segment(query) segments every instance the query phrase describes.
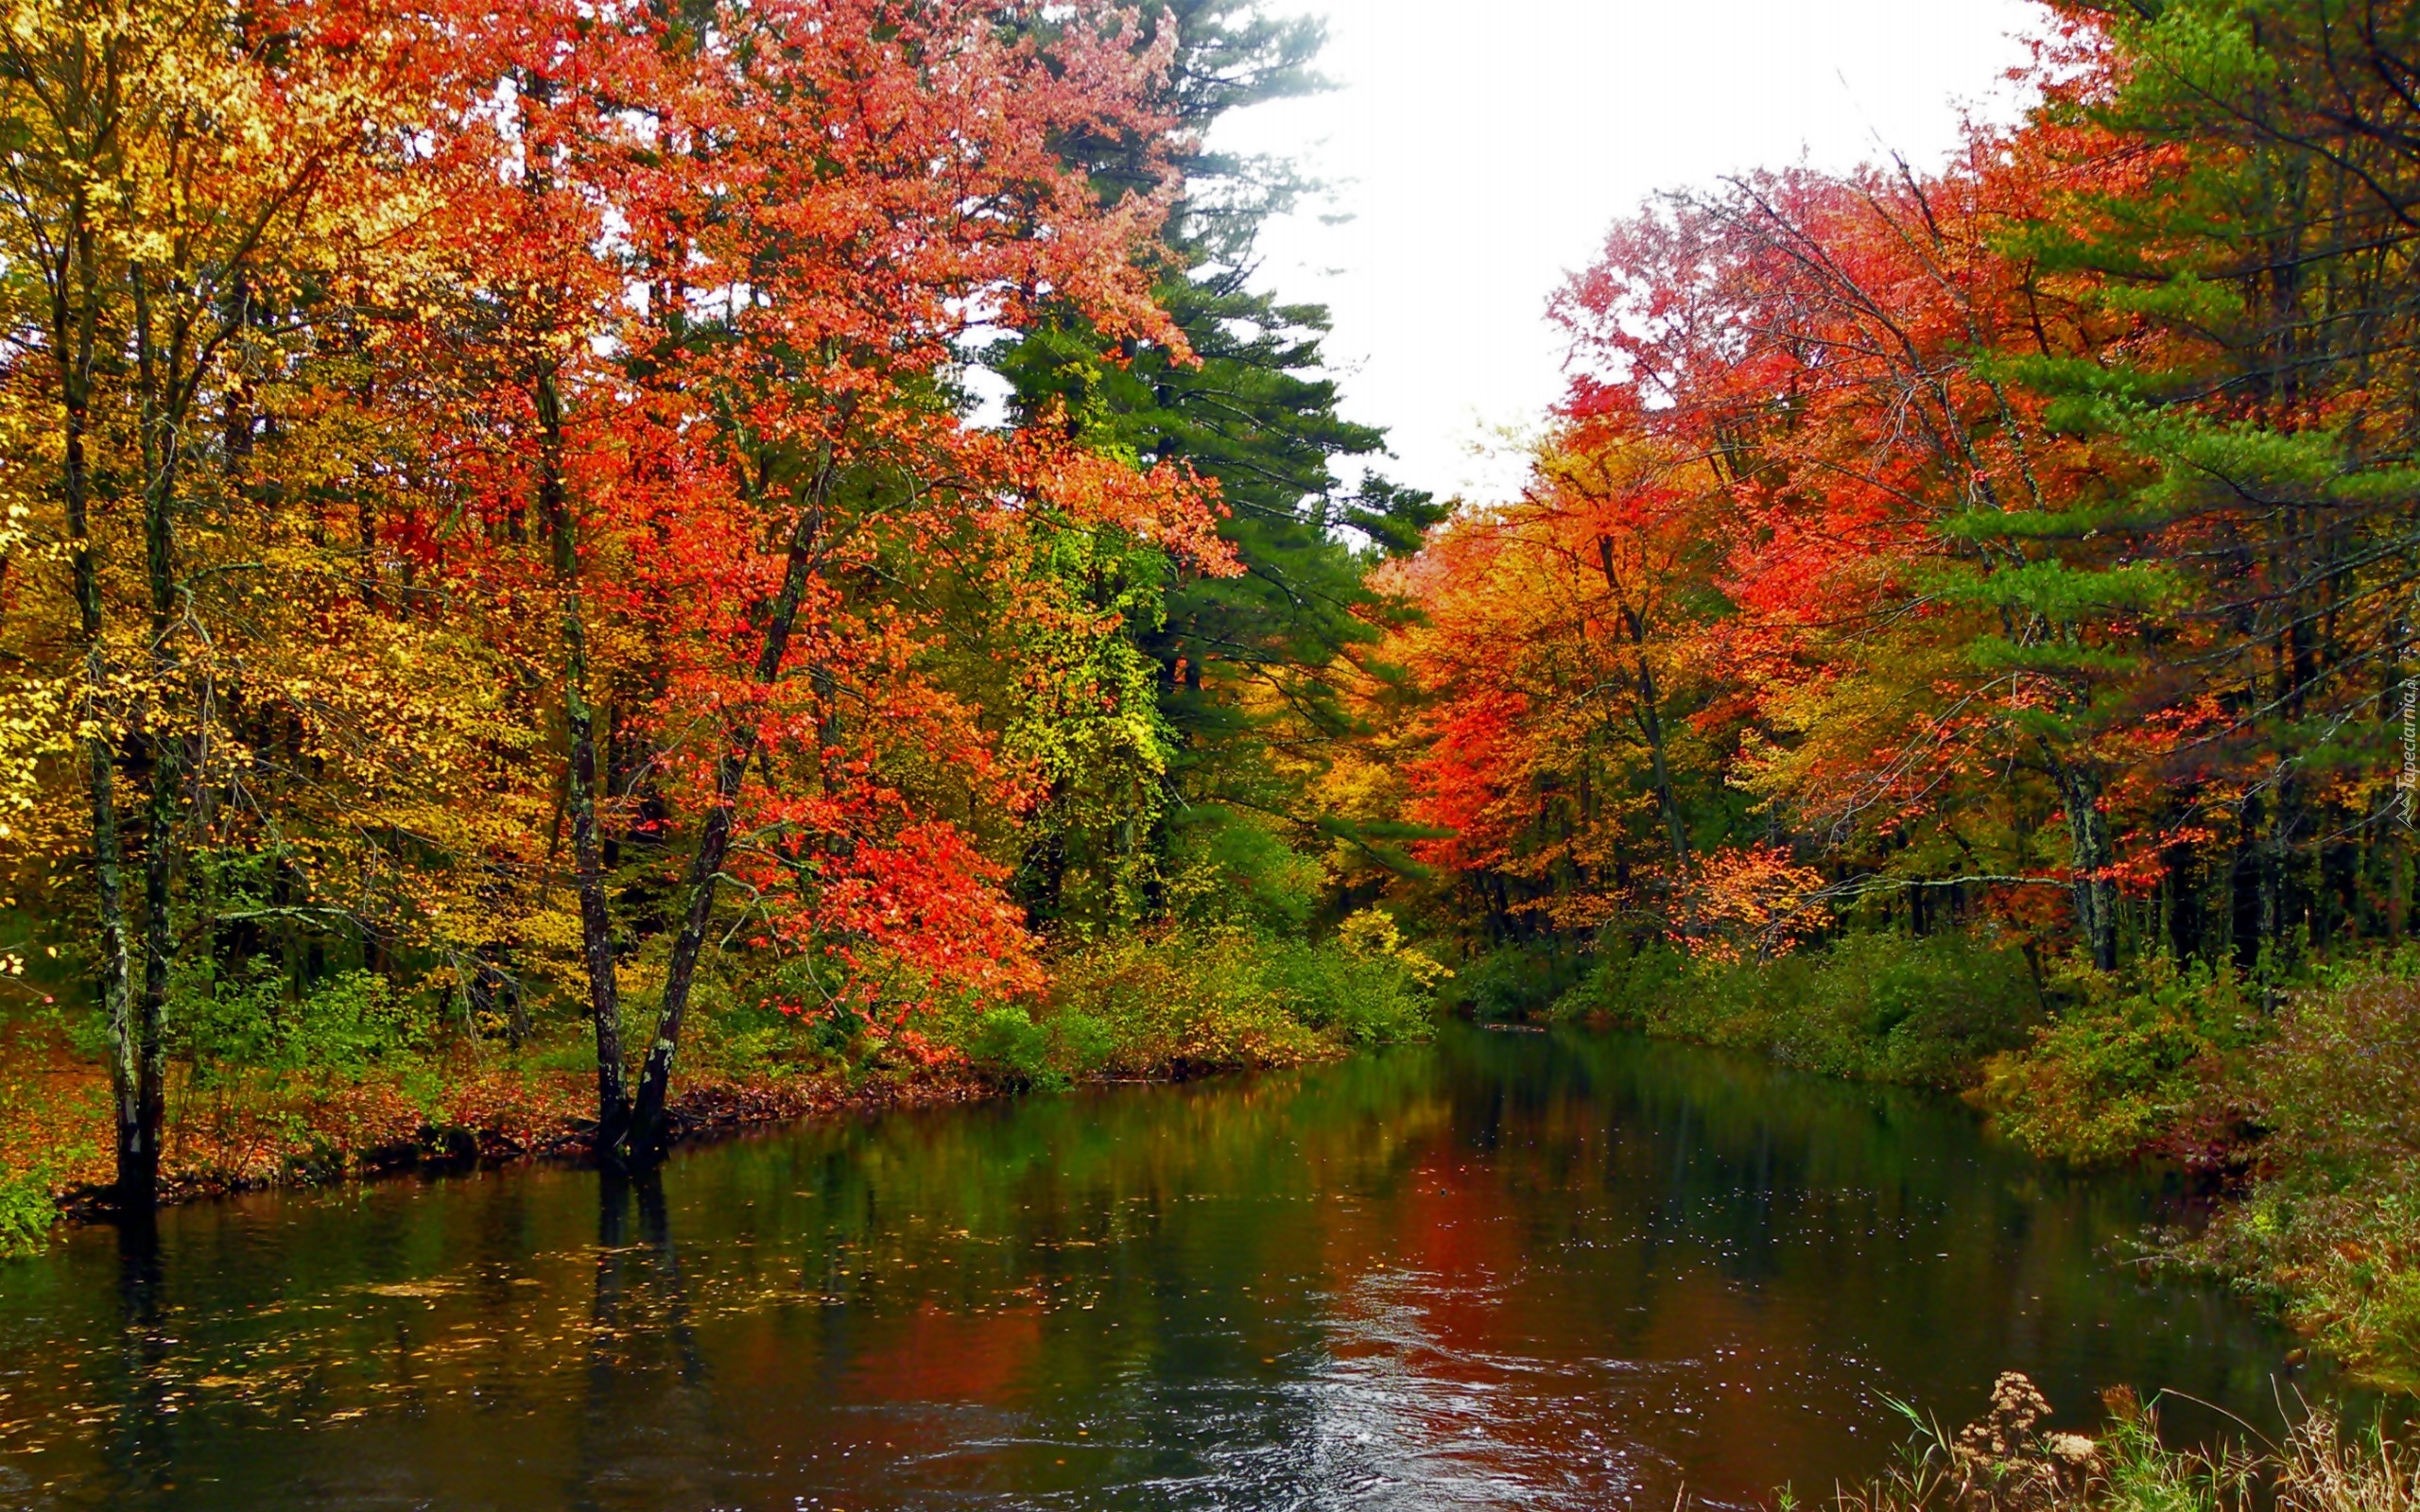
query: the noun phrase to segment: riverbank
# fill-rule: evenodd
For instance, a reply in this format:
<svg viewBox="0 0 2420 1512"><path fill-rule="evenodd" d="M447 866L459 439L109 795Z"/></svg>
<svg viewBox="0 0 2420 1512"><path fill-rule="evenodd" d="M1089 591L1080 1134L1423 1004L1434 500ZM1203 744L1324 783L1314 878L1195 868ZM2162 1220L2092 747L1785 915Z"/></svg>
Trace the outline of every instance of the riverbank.
<svg viewBox="0 0 2420 1512"><path fill-rule="evenodd" d="M2289 980L2263 987L2230 970L2181 969L2160 956L2124 972L2100 972L1966 935L1866 935L1769 963L1695 959L1660 947L1592 961L1482 959L1465 974L1465 1005L1484 1015L1576 1020L1625 1026L1671 1040L1737 1048L1822 1074L1953 1091L1991 1113L1999 1131L2044 1158L2082 1166L2156 1161L2183 1170L2212 1200L2205 1225L2142 1236L2144 1260L2223 1279L2275 1312L2366 1383L2403 1392L2420 1388L2420 957L2410 952L2314 965Z"/></svg>
<svg viewBox="0 0 2420 1512"><path fill-rule="evenodd" d="M336 1074L215 1077L187 1074L172 1079L162 1182L163 1201L175 1203L277 1187L305 1186L404 1172L584 1157L594 1116L595 1074L563 1067L584 1045L574 1043L476 1051L459 1047ZM20 1024L0 1035L0 1096L19 1110L0 1146L0 1254L39 1248L53 1222L105 1215L112 1175L107 1076L39 1027ZM691 1140L740 1128L890 1108L971 1101L1008 1090L970 1065L900 1066L875 1064L855 1074L803 1066L713 1070L688 1078L672 1109L679 1139Z"/></svg>
<svg viewBox="0 0 2420 1512"><path fill-rule="evenodd" d="M1223 1073L1296 1066L1427 1033L1435 970L1389 932L1321 947L1242 930L1164 932L1060 956L1047 998L1032 1004L942 1003L894 1020L863 1013L798 1014L716 999L701 1015L684 1059L672 1113L679 1140L819 1117L966 1102L1098 1081L1173 1081ZM567 1009L538 1008L520 1044L483 1034L479 1024L353 973L295 1003L223 991L180 1005L164 1142L163 1197L169 1202L406 1171L584 1156L595 1113L595 1063L584 1025ZM104 1211L112 1175L109 1079L88 1030L61 1012L0 1021L0 1102L17 1111L0 1128L0 1255L40 1248L54 1223Z"/></svg>

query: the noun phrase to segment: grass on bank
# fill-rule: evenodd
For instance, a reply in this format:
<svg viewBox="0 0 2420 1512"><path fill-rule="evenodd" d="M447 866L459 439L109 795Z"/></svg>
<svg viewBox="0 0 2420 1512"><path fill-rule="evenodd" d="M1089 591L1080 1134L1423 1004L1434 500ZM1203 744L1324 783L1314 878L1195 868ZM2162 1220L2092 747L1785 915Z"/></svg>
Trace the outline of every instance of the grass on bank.
<svg viewBox="0 0 2420 1512"><path fill-rule="evenodd" d="M1061 953L1046 1000L1025 1005L944 1005L917 1015L912 1038L854 1014L800 1015L779 1011L726 982L701 991L682 1062L678 1113L692 1126L781 1120L848 1105L959 1100L1000 1091L1052 1091L1097 1079L1159 1079L1305 1063L1368 1045L1425 1039L1431 1029L1438 968L1409 949L1384 915L1357 916L1337 939L1315 944L1235 923L1169 929ZM512 1046L499 1019L478 1016L437 987L407 993L370 971L344 971L298 995L273 971L261 967L229 978L182 982L173 1010L164 1182L172 1196L328 1179L431 1160L498 1159L579 1148L594 1107L594 1065L586 1023L570 1000L533 1004L528 1039ZM110 1112L102 1039L91 1016L56 1009L0 1020L0 1098L14 1113L0 1128L0 1256L41 1247L64 1204L87 1203L110 1178Z"/></svg>

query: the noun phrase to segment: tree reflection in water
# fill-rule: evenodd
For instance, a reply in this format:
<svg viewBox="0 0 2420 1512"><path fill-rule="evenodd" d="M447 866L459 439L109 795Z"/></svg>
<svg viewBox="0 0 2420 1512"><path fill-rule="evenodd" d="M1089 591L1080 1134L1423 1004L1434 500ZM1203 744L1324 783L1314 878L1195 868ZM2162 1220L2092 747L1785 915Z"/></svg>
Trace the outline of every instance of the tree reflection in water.
<svg viewBox="0 0 2420 1512"><path fill-rule="evenodd" d="M1678 1486L1732 1502L1874 1469L1895 1439L1884 1392L1954 1416L1978 1406L1998 1369L2025 1368L2063 1405L2087 1405L2102 1384L2172 1385L2264 1421L2288 1341L2216 1292L2145 1283L2110 1253L2171 1199L2153 1179L2072 1177L1993 1144L1957 1104L1821 1083L1719 1055L1589 1035L1496 1036L1450 1025L1437 1046L1282 1076L1070 1096L821 1125L686 1153L648 1180L557 1168L253 1198L167 1212L153 1253L78 1232L52 1256L0 1272L0 1485L11 1504L146 1508L998 1508L1668 1507Z"/></svg>
<svg viewBox="0 0 2420 1512"><path fill-rule="evenodd" d="M562 1503L583 1511L628 1505L632 1496L656 1497L664 1506L709 1503L715 1475L714 1407L706 1362L699 1347L660 1168L632 1175L606 1169L596 1176L597 1217L595 1272L578 1449ZM634 1241L628 1227L634 1207L639 1229Z"/></svg>

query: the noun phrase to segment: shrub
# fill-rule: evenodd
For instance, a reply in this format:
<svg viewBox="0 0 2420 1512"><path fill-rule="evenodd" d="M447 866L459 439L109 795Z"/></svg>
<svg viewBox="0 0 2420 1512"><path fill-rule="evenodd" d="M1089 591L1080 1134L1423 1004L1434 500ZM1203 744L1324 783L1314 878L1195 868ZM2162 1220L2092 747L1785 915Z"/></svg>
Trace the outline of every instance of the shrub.
<svg viewBox="0 0 2420 1512"><path fill-rule="evenodd" d="M1668 1037L1757 1050L1789 1065L1829 1074L1911 1085L1959 1086L1970 1083L1984 1057L2020 1043L2040 1013L2030 977L2015 951L1961 934L1927 936L1873 934L1847 936L1829 947L1763 963L1697 958L1661 942L1602 954L1584 979L1555 1003L1555 1016L1595 1018Z"/></svg>
<svg viewBox="0 0 2420 1512"><path fill-rule="evenodd" d="M168 1020L176 1050L190 1061L202 1084L252 1071L329 1072L356 1077L378 1061L424 1048L426 1034L383 975L362 971L344 972L295 999L275 961L260 956L240 975L184 982Z"/></svg>
<svg viewBox="0 0 2420 1512"><path fill-rule="evenodd" d="M1073 1081L1050 1024L1036 1022L1023 1005L1001 1005L982 1013L960 1049L978 1071L1002 1083L1039 1090L1063 1090Z"/></svg>
<svg viewBox="0 0 2420 1512"><path fill-rule="evenodd" d="M2324 968L2269 1016L2248 984L2228 967L2180 969L2153 960L2122 976L2070 971L2061 983L2069 1001L2026 1049L1995 1057L1988 1065L1982 1097L2010 1129L2038 1151L2088 1163L2152 1152L2232 1171L2245 1182L2201 1233L2166 1235L2160 1253L2259 1291L2363 1378L2408 1387L2420 1385L2420 985L2410 954Z"/></svg>
<svg viewBox="0 0 2420 1512"><path fill-rule="evenodd" d="M1685 953L1666 941L1654 940L1642 945L1620 941L1601 948L1582 978L1550 1005L1551 1017L1641 1030L1663 1029L1673 1038L1703 1038L1673 1033L1675 1012L1689 999L1693 965Z"/></svg>
<svg viewBox="0 0 2420 1512"><path fill-rule="evenodd" d="M1036 1070L1045 1067L1065 1080L1092 1075L1159 1076L1212 1070L1296 1064L1335 1054L1348 1045L1373 1045L1422 1039L1431 1030L1430 962L1400 948L1363 951L1273 938L1247 927L1181 928L1070 952L1057 963L1049 1005L1022 1026L1003 1009L985 1014L962 1043L978 1067L1031 1085L1057 1085Z"/></svg>
<svg viewBox="0 0 2420 1512"><path fill-rule="evenodd" d="M1566 941L1545 940L1504 944L1471 960L1459 971L1449 995L1450 1006L1482 1022L1516 1021L1546 1016L1583 980L1588 963L1579 950Z"/></svg>
<svg viewBox="0 0 2420 1512"><path fill-rule="evenodd" d="M2004 1052L1985 1064L1980 1101L1998 1115L2004 1127L2037 1152L2088 1164L2121 1160L2156 1146L2191 1160L2219 1160L2234 1139L2209 1126L2231 1103L2224 1087L2231 1066L2264 1028L2244 983L2231 966L2177 968L2167 957L2153 957L2124 976L2072 969L2059 979L2066 1004L2023 1050Z"/></svg>
<svg viewBox="0 0 2420 1512"><path fill-rule="evenodd" d="M1949 1087L1970 1084L1984 1058L2020 1043L2039 1016L2039 1003L2016 952L1960 933L1916 938L1892 933L1847 936L1823 954L1795 956L1803 997L1796 1012L1787 1004L1774 1004L1776 1055L1787 1061L1828 1074L1905 1084Z"/></svg>
<svg viewBox="0 0 2420 1512"><path fill-rule="evenodd" d="M58 1214L51 1192L53 1173L45 1164L0 1173L0 1258L11 1258L35 1252L44 1247Z"/></svg>
<svg viewBox="0 0 2420 1512"><path fill-rule="evenodd" d="M1430 996L1421 977L1425 959L1382 950L1359 954L1348 949L1285 941L1270 945L1259 967L1261 988L1295 1021L1347 1043L1368 1046L1425 1039L1430 1024Z"/></svg>
<svg viewBox="0 0 2420 1512"><path fill-rule="evenodd" d="M688 1037L682 1057L691 1072L748 1081L784 1079L817 1071L850 1071L868 1055L861 1020L853 1014L786 1012L773 1002L734 993L726 981L701 977L692 995ZM593 1041L585 1034L572 1043L587 1058L578 1069L593 1064Z"/></svg>
<svg viewBox="0 0 2420 1512"><path fill-rule="evenodd" d="M2406 959L2291 995L2280 1010L2270 1041L2250 1056L2242 1094L2270 1132L2256 1149L2256 1179L2243 1200L2223 1210L2185 1252L2202 1264L2244 1280L2282 1303L2287 1315L2365 1378L2408 1388L2420 1387L2420 988Z"/></svg>
<svg viewBox="0 0 2420 1512"><path fill-rule="evenodd" d="M0 1258L28 1254L45 1247L58 1215L52 1194L106 1176L106 1167L97 1164L94 1130L106 1127L111 1113L106 1081L56 1074L47 1040L59 1019L43 1014L35 1025L0 1023L0 1105L10 1116L0 1124Z"/></svg>

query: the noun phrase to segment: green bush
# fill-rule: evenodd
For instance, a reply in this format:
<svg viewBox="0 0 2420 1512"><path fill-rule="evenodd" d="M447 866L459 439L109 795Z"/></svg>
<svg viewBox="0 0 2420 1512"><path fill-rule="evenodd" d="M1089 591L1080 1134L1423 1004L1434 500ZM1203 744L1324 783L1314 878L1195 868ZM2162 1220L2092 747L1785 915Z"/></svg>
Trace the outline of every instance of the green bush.
<svg viewBox="0 0 2420 1512"><path fill-rule="evenodd" d="M252 1071L327 1072L356 1076L380 1061L425 1048L426 1033L383 975L358 971L341 973L295 999L275 961L256 957L241 975L184 981L168 1016L174 1052L189 1060L202 1084Z"/></svg>
<svg viewBox="0 0 2420 1512"><path fill-rule="evenodd" d="M1039 1010L997 1006L975 1015L943 1015L933 1021L936 1037L958 1046L980 1072L1007 1085L1049 1089L1101 1075L1160 1078L1205 1071L1298 1064L1355 1047L1425 1039L1433 1027L1432 993L1423 981L1426 963L1412 953L1275 938L1251 928L1231 925L1178 929L1072 950L1054 964L1052 997Z"/></svg>
<svg viewBox="0 0 2420 1512"><path fill-rule="evenodd" d="M2040 1017L2040 1001L2018 952L1959 933L1916 938L1891 933L1846 936L1826 951L1798 958L1805 1006L1793 1016L1785 1002L1774 1006L1785 1031L1776 1037L1776 1052L1789 1061L1830 1074L1913 1085L1956 1086L1969 1084L1986 1057L2020 1043Z"/></svg>
<svg viewBox="0 0 2420 1512"><path fill-rule="evenodd" d="M45 1166L0 1174L0 1258L11 1258L33 1253L44 1247L58 1214L51 1194L52 1172Z"/></svg>
<svg viewBox="0 0 2420 1512"><path fill-rule="evenodd" d="M1003 1005L984 1011L961 1048L972 1065L998 1082L1043 1091L1064 1090L1074 1080L1052 1023L1037 1022L1023 1006Z"/></svg>
<svg viewBox="0 0 2420 1512"><path fill-rule="evenodd" d="M2039 1153L2088 1164L2122 1160L2157 1145L2182 1145L2197 1124L2228 1100L2222 1085L2242 1053L2266 1028L2241 977L2230 966L2177 968L2163 955L2120 975L2071 969L2059 977L2064 1005L2025 1048L1996 1055L1985 1065L1980 1101L2000 1118L2003 1127Z"/></svg>
<svg viewBox="0 0 2420 1512"><path fill-rule="evenodd" d="M1343 948L1288 940L1270 943L1258 967L1262 988L1299 1022L1353 1045L1369 1046L1415 1040L1427 1037L1433 1022L1432 995L1419 982L1417 972L1387 956L1356 954Z"/></svg>
<svg viewBox="0 0 2420 1512"><path fill-rule="evenodd" d="M1554 1004L1554 1017L1604 1020L1666 1037L1754 1050L1794 1066L1828 1074L1901 1084L1955 1087L1969 1084L1984 1057L2020 1043L2039 1017L2038 1001L2021 956L2013 950L1960 934L1925 936L1874 934L1846 936L1828 948L1763 962L1696 958L1664 942L1602 954L1585 977Z"/></svg>
<svg viewBox="0 0 2420 1512"><path fill-rule="evenodd" d="M1449 1006L1482 1022L1513 1022L1545 1016L1576 988L1580 988L1588 971L1588 962L1574 946L1564 941L1535 941L1504 944L1474 958L1459 970L1448 995Z"/></svg>
<svg viewBox="0 0 2420 1512"><path fill-rule="evenodd" d="M1580 980L1551 1003L1549 1014L1559 1020L1577 1020L1639 1030L1662 1030L1672 1038L1703 1039L1703 1034L1681 1034L1679 1014L1689 1005L1697 971L1685 952L1661 940L1640 945L1617 943L1601 948Z"/></svg>
<svg viewBox="0 0 2420 1512"><path fill-rule="evenodd" d="M736 1000L722 984L701 982L692 1000L690 1026L683 1059L692 1073L709 1073L743 1080L787 1077L804 1071L841 1069L862 1057L861 1026L853 1015L797 1015L762 1001ZM593 1040L583 1036L574 1045L587 1058L580 1067L593 1063Z"/></svg>
<svg viewBox="0 0 2420 1512"><path fill-rule="evenodd" d="M971 1062L988 1076L1015 1088L1046 1091L1065 1091L1080 1080L1097 1075L1118 1058L1119 1046L1115 1029L1089 1014L1072 1007L1049 1013L1038 1021L1023 1006L994 1007L983 1013L965 1049Z"/></svg>

